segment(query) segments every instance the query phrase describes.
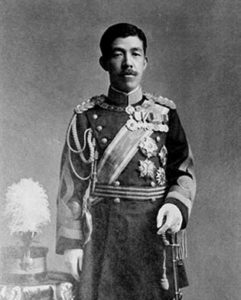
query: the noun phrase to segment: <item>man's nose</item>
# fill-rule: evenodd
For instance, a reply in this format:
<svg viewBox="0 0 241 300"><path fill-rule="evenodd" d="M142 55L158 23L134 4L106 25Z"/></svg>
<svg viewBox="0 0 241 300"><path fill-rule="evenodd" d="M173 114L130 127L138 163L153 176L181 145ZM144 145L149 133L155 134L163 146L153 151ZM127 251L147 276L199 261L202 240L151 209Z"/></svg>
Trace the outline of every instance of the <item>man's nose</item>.
<svg viewBox="0 0 241 300"><path fill-rule="evenodd" d="M133 67L133 63L132 58L130 54L126 54L124 57L123 66L125 68L131 68Z"/></svg>

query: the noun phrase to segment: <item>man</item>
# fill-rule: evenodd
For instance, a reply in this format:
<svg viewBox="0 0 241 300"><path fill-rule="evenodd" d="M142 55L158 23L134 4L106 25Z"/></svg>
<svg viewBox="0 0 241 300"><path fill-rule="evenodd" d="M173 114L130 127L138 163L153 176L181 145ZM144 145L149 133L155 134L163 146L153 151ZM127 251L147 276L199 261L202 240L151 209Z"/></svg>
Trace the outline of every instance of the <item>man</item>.
<svg viewBox="0 0 241 300"><path fill-rule="evenodd" d="M57 253L64 254L66 264L74 277L80 281L80 300L87 300L161 300L173 299L178 296L179 288L187 285L181 258L185 249L184 234L189 217L195 192L195 181L191 151L177 114L175 104L168 99L143 93L141 86L142 77L148 62L146 55L147 42L144 33L134 25L123 23L110 26L101 38L100 46L102 53L100 64L109 75L110 83L108 95L96 96L77 106L67 132L66 141L62 156L60 186L58 201L57 240ZM171 246L171 241L180 243L180 247ZM179 263L174 263L177 257Z"/></svg>

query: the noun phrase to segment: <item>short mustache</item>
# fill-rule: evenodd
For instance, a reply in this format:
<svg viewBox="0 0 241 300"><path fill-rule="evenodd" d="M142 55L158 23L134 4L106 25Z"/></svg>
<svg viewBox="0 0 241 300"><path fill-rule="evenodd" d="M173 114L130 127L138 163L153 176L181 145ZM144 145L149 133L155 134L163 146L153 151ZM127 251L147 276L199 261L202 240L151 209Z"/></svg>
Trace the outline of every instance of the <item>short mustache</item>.
<svg viewBox="0 0 241 300"><path fill-rule="evenodd" d="M136 76L137 74L137 72L132 70L127 70L120 73L121 76L130 75Z"/></svg>

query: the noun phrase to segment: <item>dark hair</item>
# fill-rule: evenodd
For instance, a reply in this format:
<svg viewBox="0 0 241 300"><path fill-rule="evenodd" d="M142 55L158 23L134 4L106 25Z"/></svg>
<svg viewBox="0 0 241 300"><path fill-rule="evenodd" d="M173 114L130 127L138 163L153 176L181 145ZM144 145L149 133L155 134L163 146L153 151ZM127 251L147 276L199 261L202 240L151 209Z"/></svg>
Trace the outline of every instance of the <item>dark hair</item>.
<svg viewBox="0 0 241 300"><path fill-rule="evenodd" d="M143 31L136 26L131 24L125 23L119 23L113 25L108 28L107 29L102 36L100 42L100 47L103 57L107 59L110 54L111 50L111 46L114 40L119 37L124 38L130 36L137 36L143 43L143 50L146 55L147 41L146 37Z"/></svg>

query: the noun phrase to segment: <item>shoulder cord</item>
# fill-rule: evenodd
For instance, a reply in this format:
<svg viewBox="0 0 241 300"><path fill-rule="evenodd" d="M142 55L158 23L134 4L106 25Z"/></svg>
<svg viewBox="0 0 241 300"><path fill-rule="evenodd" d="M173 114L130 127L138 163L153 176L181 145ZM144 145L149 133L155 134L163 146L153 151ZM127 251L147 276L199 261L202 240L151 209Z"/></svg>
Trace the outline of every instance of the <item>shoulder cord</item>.
<svg viewBox="0 0 241 300"><path fill-rule="evenodd" d="M91 178L93 171L94 167L93 166L95 162L94 147L95 149L95 140L93 140L93 142L89 145L91 145L90 152L91 152L90 157L92 159L91 164L91 169L89 175L85 177L80 176L75 169L74 165L73 164L71 156L71 153L70 148L68 152L68 153L70 165L73 172L77 178L83 181L85 181Z"/></svg>
<svg viewBox="0 0 241 300"><path fill-rule="evenodd" d="M74 115L68 128L67 135L67 143L70 150L75 153L79 153L80 151L84 151L84 150L86 146L86 132L85 130L84 137L84 145L82 149L77 136L76 121L76 115ZM73 134L74 139L77 149L78 150L73 149L70 144L70 133L71 129Z"/></svg>
<svg viewBox="0 0 241 300"><path fill-rule="evenodd" d="M91 176L93 172L93 165L95 161L95 150L96 142L92 134L92 129L90 128L86 129L84 133L84 144L82 148L79 142L77 134L76 125L76 115L75 115L72 120L67 132L67 138L66 138L69 151L68 152L69 156L69 160L71 168L76 177L81 180L88 180ZM90 173L88 176L84 177L80 176L75 169L74 165L73 164L71 156L71 152L78 154L79 154L81 159L84 163L89 164L91 163L91 168ZM70 144L69 137L70 139L70 131L72 128L72 131L77 150L73 149ZM83 152L85 150L86 146L86 139L89 147L90 153L90 154L88 159L85 158ZM87 139L86 137L87 134Z"/></svg>

